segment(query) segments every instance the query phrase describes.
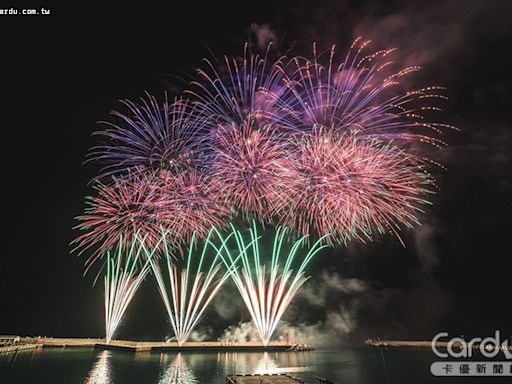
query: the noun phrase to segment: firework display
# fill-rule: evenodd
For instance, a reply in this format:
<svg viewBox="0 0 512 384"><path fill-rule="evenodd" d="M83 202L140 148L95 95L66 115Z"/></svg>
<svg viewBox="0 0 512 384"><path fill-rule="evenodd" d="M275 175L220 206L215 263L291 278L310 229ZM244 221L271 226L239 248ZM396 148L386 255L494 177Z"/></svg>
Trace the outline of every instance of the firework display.
<svg viewBox="0 0 512 384"><path fill-rule="evenodd" d="M107 343L111 341L117 330L123 318L125 312L127 308L141 284L150 270L150 257L143 260L142 256L144 248L142 238L141 242L136 241L132 242L130 249L126 251L120 246L114 255L107 251L106 272L104 280L105 282L105 309L106 339Z"/></svg>
<svg viewBox="0 0 512 384"><path fill-rule="evenodd" d="M206 238L199 256L195 257L194 234L192 237L188 252L184 260L184 268L179 268L174 260L169 248L165 246L161 255L154 255L159 249L147 250L152 271L156 281L177 341L180 346L185 342L205 311L208 305L218 292L232 271L232 266L229 266L225 272L221 272L221 262L218 251L213 259L207 258L207 253L210 243L210 239L213 232L212 229ZM162 236L162 242L167 245L165 232Z"/></svg>
<svg viewBox="0 0 512 384"><path fill-rule="evenodd" d="M260 252L258 231L254 221L250 231L250 242L246 241L240 232L232 225L232 233L235 238L240 257L241 267L233 270L232 277L249 311L264 345L267 345L279 321L301 287L308 278L305 274L305 269L316 254L325 247L322 237L310 247L306 255L301 257L298 253L304 243L306 235L294 242L287 254L282 250L287 233L286 228L277 227L275 235L271 255L271 260L266 262L262 258ZM228 268L238 262L228 250L225 239L220 247L225 249L224 260Z"/></svg>
<svg viewBox="0 0 512 384"><path fill-rule="evenodd" d="M325 53L319 53L315 44L311 57L275 55L271 44L262 55L253 53L246 43L242 57L225 56L219 61L207 60L182 94L169 101L166 94L161 103L150 93L136 102L124 100L125 113L113 112L111 121L102 122L101 143L90 151L87 159L102 166L93 182L95 194L88 198L86 212L78 217L80 233L74 242L75 250L91 252L86 264L87 270L99 261L107 265L106 303L108 298L107 337L111 338L124 311L126 301L151 269L154 275L179 344L185 342L207 307L227 278L231 276L247 307L264 343L268 343L281 317L306 279L305 269L313 256L326 246L346 245L351 240L368 241L389 233L401 241L400 231L419 225L424 210L436 188L428 151L446 144L438 137L454 126L436 122L435 113L441 111L439 101L445 99L442 87L431 86L412 89L403 82L403 78L419 70L417 66L400 68L392 61L393 49L370 52L370 42L357 38L345 55L339 57L334 46ZM256 226L276 228L273 250L261 252ZM249 243L230 222L252 223ZM281 248L287 239L298 235L289 253L283 257ZM232 253L226 242L229 237L236 239L237 253ZM112 270L133 271L124 281ZM217 250L213 260L205 261L207 248ZM195 248L200 241L205 242L198 258ZM304 256L298 250L306 244L311 246ZM220 245L212 241L212 232L222 241ZM139 247L145 248L144 256L138 256ZM112 259L110 254L125 255Z"/></svg>

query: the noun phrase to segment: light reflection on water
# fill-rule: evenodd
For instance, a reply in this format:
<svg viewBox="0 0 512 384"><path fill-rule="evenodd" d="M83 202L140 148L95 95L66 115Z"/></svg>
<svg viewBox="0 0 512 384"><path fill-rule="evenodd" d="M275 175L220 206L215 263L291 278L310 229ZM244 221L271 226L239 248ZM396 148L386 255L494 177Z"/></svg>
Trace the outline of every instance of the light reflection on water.
<svg viewBox="0 0 512 384"><path fill-rule="evenodd" d="M264 352L263 355L257 363L255 368L253 372L255 374L270 374L277 373L278 369L278 365L276 361L267 353L269 352Z"/></svg>
<svg viewBox="0 0 512 384"><path fill-rule="evenodd" d="M98 355L98 359L94 364L88 375L84 380L84 384L109 384L113 383L112 378L112 369L110 359L111 355L111 351L104 350Z"/></svg>
<svg viewBox="0 0 512 384"><path fill-rule="evenodd" d="M198 381L191 370L188 366L185 357L179 352L175 357L173 361L165 368L160 377L158 384L194 384L198 383ZM161 354L165 356L163 360L165 366L166 357L169 355L166 354Z"/></svg>
<svg viewBox="0 0 512 384"><path fill-rule="evenodd" d="M252 373L255 374L276 374L289 373L304 372L310 370L310 367L304 366L293 366L293 367L288 364L288 366L279 366L279 364L268 352L264 352L262 356L257 363Z"/></svg>
<svg viewBox="0 0 512 384"><path fill-rule="evenodd" d="M309 369L309 367L297 367L297 354L286 354L288 366L284 367L279 365L276 352L273 357L269 352L259 353L239 353L227 352L217 354L217 365L216 374L270 374L298 372L302 372ZM160 372L158 384L198 384L199 382L189 364L188 359L192 365L197 365L199 370L202 363L201 356L190 354L190 355L179 353L175 354L167 353L162 353L160 356ZM97 358L85 379L83 384L114 384L111 356L112 352L106 350L99 353ZM136 361L147 361L151 359L152 354L138 354L135 358Z"/></svg>
<svg viewBox="0 0 512 384"><path fill-rule="evenodd" d="M306 352L282 353L277 352L249 353L226 352L217 354L217 370L223 372L227 375L244 374L270 374L285 373L302 372L311 370L310 364L312 355Z"/></svg>

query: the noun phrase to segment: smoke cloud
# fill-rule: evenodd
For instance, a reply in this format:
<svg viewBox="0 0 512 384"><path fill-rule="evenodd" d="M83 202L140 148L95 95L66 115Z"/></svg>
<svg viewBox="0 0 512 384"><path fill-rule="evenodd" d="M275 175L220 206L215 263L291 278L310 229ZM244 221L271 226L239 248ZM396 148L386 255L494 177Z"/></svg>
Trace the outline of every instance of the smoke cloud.
<svg viewBox="0 0 512 384"><path fill-rule="evenodd" d="M260 24L252 23L250 27L251 34L255 36L256 43L259 49L263 49L267 48L270 43L276 43L277 39L275 31L267 24Z"/></svg>
<svg viewBox="0 0 512 384"><path fill-rule="evenodd" d="M357 307L362 295L367 289L365 283L357 279L346 279L335 273L322 272L317 281L306 285L294 302L289 308L287 313L278 326L274 334L274 339L287 340L292 343L305 343L317 346L333 346L338 344L350 334L356 325ZM225 329L220 338L224 341L236 342L259 341L258 332L251 321L242 321ZM318 307L320 318L311 320L309 313L314 312ZM215 308L221 313L225 313L223 306ZM307 307L306 313L302 310Z"/></svg>

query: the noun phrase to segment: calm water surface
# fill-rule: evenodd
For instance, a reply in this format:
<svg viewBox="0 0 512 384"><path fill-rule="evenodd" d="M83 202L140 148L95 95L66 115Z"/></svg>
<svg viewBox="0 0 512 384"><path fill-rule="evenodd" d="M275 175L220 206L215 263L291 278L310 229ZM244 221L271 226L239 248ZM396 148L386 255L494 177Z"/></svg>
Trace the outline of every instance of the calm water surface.
<svg viewBox="0 0 512 384"><path fill-rule="evenodd" d="M306 380L310 383L317 383L315 375L325 377L340 384L351 383L357 384L384 383L433 383L442 384L477 383L490 382L499 384L507 382L507 378L466 378L462 380L455 378L438 378L431 376L429 366L435 359L430 350L381 350L374 348L348 349L307 352L199 353L132 353L120 351L103 351L91 349L63 349L59 348L20 352L16 354L0 355L0 383L67 383L104 383L213 384L225 383L225 376L230 374L275 373L290 373Z"/></svg>

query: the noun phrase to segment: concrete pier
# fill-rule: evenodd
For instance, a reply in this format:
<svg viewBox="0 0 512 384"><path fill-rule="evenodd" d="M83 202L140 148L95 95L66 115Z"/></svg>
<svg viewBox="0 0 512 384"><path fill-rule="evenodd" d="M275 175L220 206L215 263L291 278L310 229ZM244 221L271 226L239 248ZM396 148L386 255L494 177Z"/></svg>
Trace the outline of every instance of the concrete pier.
<svg viewBox="0 0 512 384"><path fill-rule="evenodd" d="M255 351L286 351L292 346L285 342L271 342L266 346L256 342L232 343L210 342L187 342L180 346L175 342L137 342L114 340L109 343L103 341L95 344L96 348L106 349L123 350L137 352L163 352L167 351L171 352L196 351L228 351L232 352Z"/></svg>
<svg viewBox="0 0 512 384"><path fill-rule="evenodd" d="M158 352L167 351L171 352L188 351L228 351L232 352L237 351L285 351L290 349L292 345L286 342L278 341L272 341L266 347L259 342L245 342L241 343L229 342L187 342L180 346L177 342L148 342L117 340L113 340L108 344L105 339L53 338L44 338L42 341L44 347L64 347L68 348L75 347L92 347L100 349L117 350L122 350L134 352Z"/></svg>

